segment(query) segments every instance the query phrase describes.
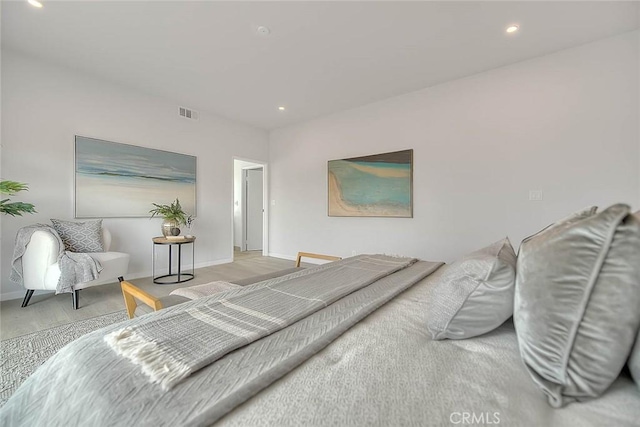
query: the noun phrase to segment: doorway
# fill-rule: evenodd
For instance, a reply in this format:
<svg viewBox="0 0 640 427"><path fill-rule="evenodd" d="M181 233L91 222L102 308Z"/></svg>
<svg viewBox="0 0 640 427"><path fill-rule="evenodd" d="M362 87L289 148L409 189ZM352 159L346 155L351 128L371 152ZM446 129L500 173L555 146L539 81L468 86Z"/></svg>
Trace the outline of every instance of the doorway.
<svg viewBox="0 0 640 427"><path fill-rule="evenodd" d="M244 185L245 185L243 211L244 221L244 251L255 251L263 249L263 215L264 211L263 204L263 168L243 169Z"/></svg>
<svg viewBox="0 0 640 427"><path fill-rule="evenodd" d="M268 251L266 234L267 215L266 202L266 164L242 159L235 158L234 164L233 249L234 259L266 255Z"/></svg>

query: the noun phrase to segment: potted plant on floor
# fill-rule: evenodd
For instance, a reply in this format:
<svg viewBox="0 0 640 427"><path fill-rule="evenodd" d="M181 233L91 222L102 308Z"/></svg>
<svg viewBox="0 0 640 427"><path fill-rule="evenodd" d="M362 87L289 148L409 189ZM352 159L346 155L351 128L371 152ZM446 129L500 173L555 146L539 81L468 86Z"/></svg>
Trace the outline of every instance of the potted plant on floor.
<svg viewBox="0 0 640 427"><path fill-rule="evenodd" d="M162 226L162 232L163 236L178 236L180 233L180 225L186 225L188 214L183 211L178 198L169 205L152 203L155 208L150 210L151 218L155 217L156 215L164 218Z"/></svg>

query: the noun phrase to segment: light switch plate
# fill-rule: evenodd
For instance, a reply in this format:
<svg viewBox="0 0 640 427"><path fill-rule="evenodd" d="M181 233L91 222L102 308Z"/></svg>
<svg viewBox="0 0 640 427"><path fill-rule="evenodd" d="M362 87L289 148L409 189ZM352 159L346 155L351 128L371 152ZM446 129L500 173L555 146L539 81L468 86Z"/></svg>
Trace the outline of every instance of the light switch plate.
<svg viewBox="0 0 640 427"><path fill-rule="evenodd" d="M529 200L532 201L542 201L543 199L543 191L541 190L530 190L529 193Z"/></svg>

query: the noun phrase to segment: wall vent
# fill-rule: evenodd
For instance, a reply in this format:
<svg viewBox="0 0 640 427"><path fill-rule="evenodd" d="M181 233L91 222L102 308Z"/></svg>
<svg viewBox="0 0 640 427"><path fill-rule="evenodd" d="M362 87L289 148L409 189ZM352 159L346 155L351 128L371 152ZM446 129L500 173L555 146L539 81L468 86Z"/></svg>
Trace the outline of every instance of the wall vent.
<svg viewBox="0 0 640 427"><path fill-rule="evenodd" d="M196 122L199 118L199 114L197 111L184 107L178 107L179 109L179 115L184 118L191 120L196 120Z"/></svg>

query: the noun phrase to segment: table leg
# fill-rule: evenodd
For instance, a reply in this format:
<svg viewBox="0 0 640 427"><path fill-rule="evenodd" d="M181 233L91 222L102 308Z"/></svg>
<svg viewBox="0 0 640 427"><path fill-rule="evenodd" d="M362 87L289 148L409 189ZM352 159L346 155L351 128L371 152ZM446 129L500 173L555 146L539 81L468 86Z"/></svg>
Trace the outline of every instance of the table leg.
<svg viewBox="0 0 640 427"><path fill-rule="evenodd" d="M191 280L195 277L195 245L191 242L184 242L192 244L192 258L191 273L189 273L188 268L184 273L182 270L182 246L183 242L159 242L159 244L163 246L167 245L169 250L168 257L168 274L157 273L160 275L156 277L155 269L156 247L154 239L154 245L152 251L152 277L153 283L165 285L180 283ZM174 244L178 246L176 255L178 259L174 268L173 260L174 252L173 248ZM176 280L172 282L171 278L176 278Z"/></svg>
<svg viewBox="0 0 640 427"><path fill-rule="evenodd" d="M152 281L155 282L155 254L156 246L157 245L153 244L152 255Z"/></svg>
<svg viewBox="0 0 640 427"><path fill-rule="evenodd" d="M181 249L182 245L180 243L178 246L178 282L180 282L181 270Z"/></svg>

